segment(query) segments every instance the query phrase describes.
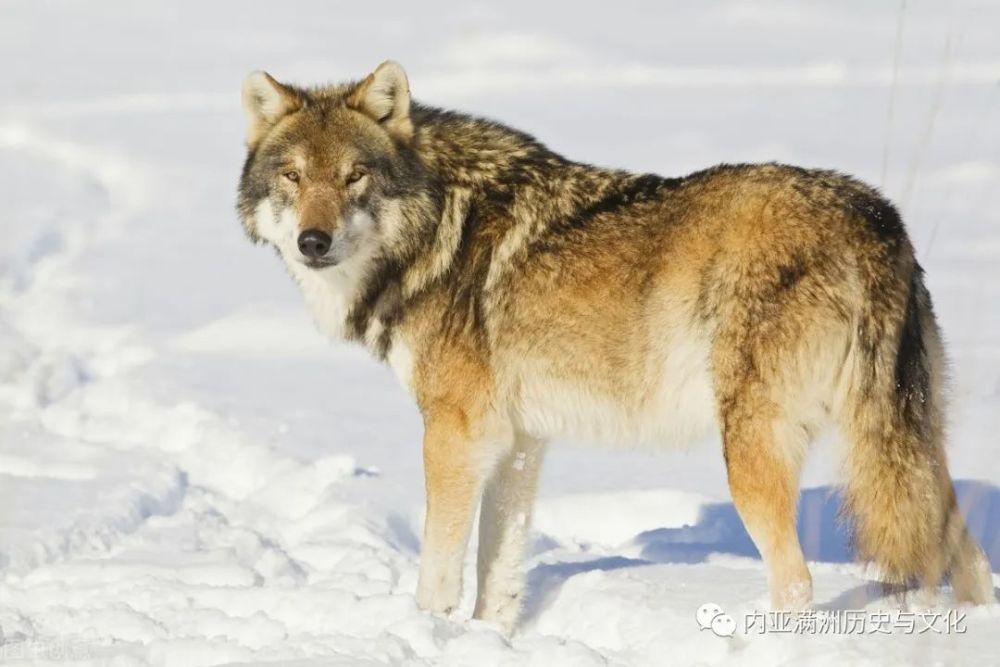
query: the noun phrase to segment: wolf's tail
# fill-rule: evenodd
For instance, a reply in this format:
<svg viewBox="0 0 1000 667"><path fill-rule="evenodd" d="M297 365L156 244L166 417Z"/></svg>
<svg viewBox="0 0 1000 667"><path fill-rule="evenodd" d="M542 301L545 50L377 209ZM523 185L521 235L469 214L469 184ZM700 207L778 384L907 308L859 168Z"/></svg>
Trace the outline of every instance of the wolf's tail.
<svg viewBox="0 0 1000 667"><path fill-rule="evenodd" d="M850 383L842 415L844 430L849 441L848 476L844 508L853 525L855 545L860 557L877 565L888 583L934 586L950 575L958 599L981 604L994 599L989 563L980 547L969 534L958 509L955 493L948 471L944 446L943 385L945 368L942 343L919 265L910 259L908 284L870 285L867 311L861 315L856 333Z"/></svg>

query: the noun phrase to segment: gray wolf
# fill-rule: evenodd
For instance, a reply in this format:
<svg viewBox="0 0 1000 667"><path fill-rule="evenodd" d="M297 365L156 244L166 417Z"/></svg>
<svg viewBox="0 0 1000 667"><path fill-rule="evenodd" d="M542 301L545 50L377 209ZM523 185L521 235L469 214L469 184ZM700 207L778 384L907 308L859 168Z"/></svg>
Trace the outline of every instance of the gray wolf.
<svg viewBox="0 0 1000 667"><path fill-rule="evenodd" d="M415 103L402 67L388 61L360 81L310 88L281 83L263 72L251 73L243 87L248 153L239 186L238 214L249 237L275 246L323 332L337 339L358 342L392 367L421 410L427 499L417 599L422 608L446 613L460 602L462 563L477 507L481 504L476 617L514 627L524 586L521 560L545 441L555 437L623 444L678 442L721 433L732 501L766 564L773 607L798 610L812 601L811 577L795 532L799 472L808 444L825 425L838 426L846 444L846 505L860 558L876 563L885 581L933 587L949 578L958 600L981 603L994 599L989 564L959 515L944 451L943 345L920 267L897 211L874 188L835 172L775 164L721 165L677 179L605 169L567 160L528 135L500 124Z"/></svg>

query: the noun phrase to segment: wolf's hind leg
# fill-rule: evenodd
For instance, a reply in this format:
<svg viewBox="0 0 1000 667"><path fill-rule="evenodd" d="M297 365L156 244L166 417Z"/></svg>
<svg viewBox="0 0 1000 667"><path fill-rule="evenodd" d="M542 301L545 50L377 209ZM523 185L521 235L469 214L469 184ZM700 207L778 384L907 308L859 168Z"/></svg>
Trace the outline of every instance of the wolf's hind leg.
<svg viewBox="0 0 1000 667"><path fill-rule="evenodd" d="M950 579L956 599L960 602L975 604L989 604L997 602L993 587L991 565L983 550L969 532L960 514L956 501L951 499L949 529L952 534L945 537L952 546L952 559L949 565Z"/></svg>
<svg viewBox="0 0 1000 667"><path fill-rule="evenodd" d="M485 490L480 514L478 560L477 566L478 586L474 618L497 621L510 633L518 617L524 585L523 559L540 470L544 453L544 445L528 435L518 434L512 449L500 462Z"/></svg>
<svg viewBox="0 0 1000 667"><path fill-rule="evenodd" d="M796 518L800 462L806 439L801 429L786 427L783 420L773 418L773 412L761 406L744 405L731 408L724 416L724 447L729 485L734 504L745 526L767 567L772 607L781 610L799 610L808 606L812 599L812 580L796 533Z"/></svg>

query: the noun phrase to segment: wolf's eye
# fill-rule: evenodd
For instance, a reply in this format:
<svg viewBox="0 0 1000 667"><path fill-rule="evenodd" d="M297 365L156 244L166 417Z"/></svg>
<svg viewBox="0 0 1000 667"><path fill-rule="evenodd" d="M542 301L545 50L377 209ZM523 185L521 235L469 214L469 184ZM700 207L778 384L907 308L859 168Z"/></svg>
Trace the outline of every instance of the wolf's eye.
<svg viewBox="0 0 1000 667"><path fill-rule="evenodd" d="M300 181L300 176L297 171L291 170L293 171L288 171L283 174L284 177L291 182L296 183Z"/></svg>
<svg viewBox="0 0 1000 667"><path fill-rule="evenodd" d="M356 168L347 176L346 183L349 185L356 183L362 179L367 173L363 168Z"/></svg>

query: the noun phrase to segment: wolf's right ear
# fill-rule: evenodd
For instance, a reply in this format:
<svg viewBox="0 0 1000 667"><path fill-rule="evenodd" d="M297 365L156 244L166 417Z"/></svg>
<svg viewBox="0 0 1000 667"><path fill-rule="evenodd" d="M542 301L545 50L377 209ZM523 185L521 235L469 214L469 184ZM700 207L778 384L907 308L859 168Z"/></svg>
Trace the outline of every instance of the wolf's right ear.
<svg viewBox="0 0 1000 667"><path fill-rule="evenodd" d="M246 77L242 90L242 102L247 121L247 146L254 147L263 136L276 122L289 113L301 107L301 98L295 90L278 82L266 72L254 71Z"/></svg>

